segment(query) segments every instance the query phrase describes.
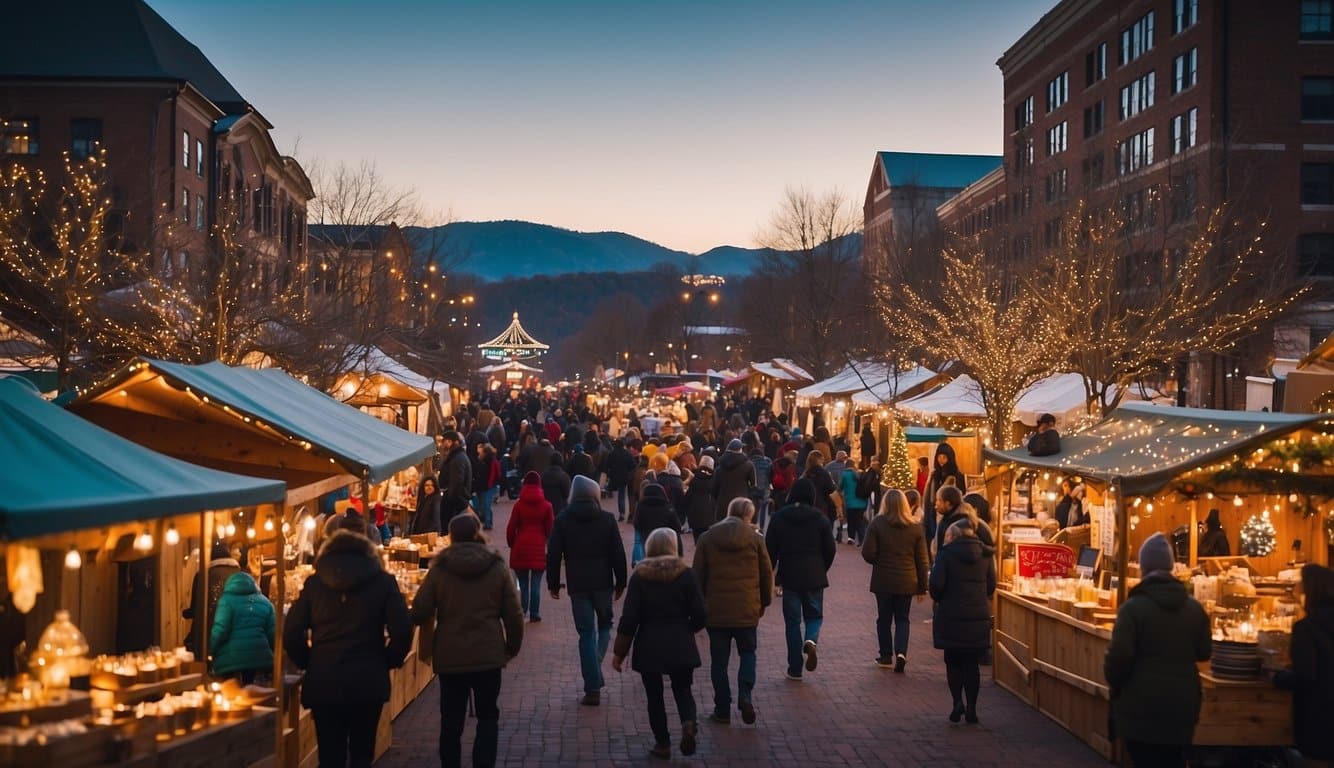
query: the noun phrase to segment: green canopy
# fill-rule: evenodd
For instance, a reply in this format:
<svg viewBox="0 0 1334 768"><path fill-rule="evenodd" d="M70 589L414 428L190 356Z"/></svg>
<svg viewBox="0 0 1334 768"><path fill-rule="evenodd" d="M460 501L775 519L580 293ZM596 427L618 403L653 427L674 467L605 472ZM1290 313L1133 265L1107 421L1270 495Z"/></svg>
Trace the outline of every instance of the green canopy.
<svg viewBox="0 0 1334 768"><path fill-rule="evenodd" d="M177 390L190 389L195 395L274 428L292 440L308 442L325 454L332 457L348 472L374 483L382 482L397 472L435 454L435 443L431 437L411 433L340 402L276 369L256 369L229 366L217 361L199 365L189 365L142 358L76 400L74 407L94 400L126 378L149 371L160 376Z"/></svg>
<svg viewBox="0 0 1334 768"><path fill-rule="evenodd" d="M911 443L918 442L937 443L946 441L948 436L944 429L927 427L909 426L904 428L905 441Z"/></svg>
<svg viewBox="0 0 1334 768"><path fill-rule="evenodd" d="M0 379L0 478L5 492L0 497L0 540L16 540L49 534L199 511L283 501L286 491L284 482L246 477L204 468L156 453L119 437L41 398L30 384L12 377Z"/></svg>
<svg viewBox="0 0 1334 768"><path fill-rule="evenodd" d="M1145 496L1157 493L1176 477L1188 471L1224 459L1315 423L1331 421L1329 414L1297 414L1167 407L1135 403L1121 405L1105 420L1076 435L1061 436L1061 452L1051 456L1031 457L1024 446L1005 451L984 449L986 460L1066 473L1119 485L1124 496Z"/></svg>

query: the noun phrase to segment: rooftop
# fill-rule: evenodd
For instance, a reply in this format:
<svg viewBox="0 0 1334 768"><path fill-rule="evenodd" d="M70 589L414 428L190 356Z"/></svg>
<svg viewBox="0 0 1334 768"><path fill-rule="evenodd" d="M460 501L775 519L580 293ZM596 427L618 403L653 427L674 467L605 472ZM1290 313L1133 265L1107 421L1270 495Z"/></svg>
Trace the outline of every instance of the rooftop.
<svg viewBox="0 0 1334 768"><path fill-rule="evenodd" d="M1003 157L999 155L975 155L920 153L881 151L877 156L890 187L901 186L912 186L953 189L963 189L1002 165Z"/></svg>

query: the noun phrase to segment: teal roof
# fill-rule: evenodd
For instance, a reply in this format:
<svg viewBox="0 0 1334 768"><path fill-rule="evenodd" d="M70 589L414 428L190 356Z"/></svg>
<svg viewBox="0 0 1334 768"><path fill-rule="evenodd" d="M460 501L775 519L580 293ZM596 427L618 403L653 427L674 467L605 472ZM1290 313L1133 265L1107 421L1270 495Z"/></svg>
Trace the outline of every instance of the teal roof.
<svg viewBox="0 0 1334 768"><path fill-rule="evenodd" d="M252 478L204 468L156 453L122 438L42 399L30 384L14 377L0 379L0 478L5 493L0 497L0 540L10 541L50 534L194 512L283 501L287 489L282 481Z"/></svg>
<svg viewBox="0 0 1334 768"><path fill-rule="evenodd" d="M913 186L954 189L963 189L1002 165L1003 157L999 155L973 155L914 153L882 151L878 154L891 188L895 186Z"/></svg>
<svg viewBox="0 0 1334 768"><path fill-rule="evenodd" d="M931 443L946 442L948 435L944 429L927 427L912 426L904 427L905 439L908 443L919 442L927 442Z"/></svg>
<svg viewBox="0 0 1334 768"><path fill-rule="evenodd" d="M346 471L375 483L384 481L395 473L435 454L436 448L432 437L411 433L335 400L326 394L296 380L281 370L232 367L216 361L200 365L189 365L142 358L130 365L146 365L178 389L190 388L194 393L274 428L290 438L311 443L314 448L331 457ZM132 369L126 368L75 402L74 407L92 400Z"/></svg>

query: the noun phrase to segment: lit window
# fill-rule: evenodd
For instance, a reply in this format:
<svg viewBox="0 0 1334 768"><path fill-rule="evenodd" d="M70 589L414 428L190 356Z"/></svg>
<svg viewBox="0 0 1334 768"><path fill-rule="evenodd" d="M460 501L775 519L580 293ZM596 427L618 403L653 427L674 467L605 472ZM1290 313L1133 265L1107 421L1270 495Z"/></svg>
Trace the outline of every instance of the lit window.
<svg viewBox="0 0 1334 768"><path fill-rule="evenodd" d="M203 144L201 140L195 140L195 170L196 174L202 177L204 173L204 157Z"/></svg>
<svg viewBox="0 0 1334 768"><path fill-rule="evenodd" d="M17 117L6 121L0 118L0 153L12 155L38 155L40 146L39 139L39 119L32 117Z"/></svg>
<svg viewBox="0 0 1334 768"><path fill-rule="evenodd" d="M190 156L191 144L191 138L188 131L183 131L182 136L182 165L187 169L191 167L191 160Z"/></svg>
<svg viewBox="0 0 1334 768"><path fill-rule="evenodd" d="M1049 129L1047 133L1047 156L1052 156L1065 151L1067 144L1067 122L1064 121L1059 124Z"/></svg>
<svg viewBox="0 0 1334 768"><path fill-rule="evenodd" d="M1123 66L1135 60L1154 47L1154 12L1150 11L1134 23L1123 30L1121 34L1120 55L1119 62Z"/></svg>

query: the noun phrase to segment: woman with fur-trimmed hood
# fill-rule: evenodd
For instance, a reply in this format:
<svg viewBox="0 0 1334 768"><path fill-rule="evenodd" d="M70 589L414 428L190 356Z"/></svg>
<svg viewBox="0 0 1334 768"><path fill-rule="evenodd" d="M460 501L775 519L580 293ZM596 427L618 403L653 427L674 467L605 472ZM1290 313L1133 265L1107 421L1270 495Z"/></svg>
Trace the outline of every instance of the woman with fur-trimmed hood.
<svg viewBox="0 0 1334 768"><path fill-rule="evenodd" d="M671 741L663 695L663 675L668 676L682 724L680 752L687 756L694 754L697 734L696 706L691 689L694 669L702 665L694 637L706 624L704 597L695 573L677 554L677 532L669 528L660 528L651 532L645 544L647 558L636 566L630 578L613 652L613 668L619 673L633 645L632 669L641 674L648 702L650 723L656 743L649 753L654 757L668 760L671 756Z"/></svg>

